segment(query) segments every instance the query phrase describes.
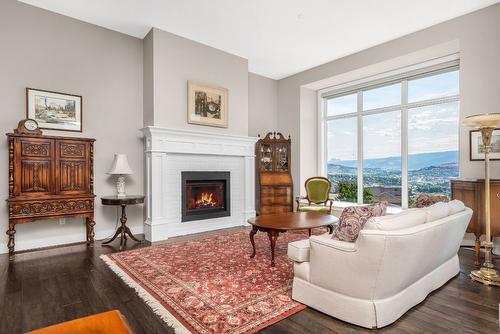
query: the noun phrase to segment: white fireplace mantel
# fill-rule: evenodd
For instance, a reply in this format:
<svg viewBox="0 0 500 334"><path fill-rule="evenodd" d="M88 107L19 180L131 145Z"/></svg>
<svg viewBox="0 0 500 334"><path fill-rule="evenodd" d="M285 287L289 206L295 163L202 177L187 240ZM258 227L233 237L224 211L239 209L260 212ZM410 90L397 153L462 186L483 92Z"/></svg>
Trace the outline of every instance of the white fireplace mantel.
<svg viewBox="0 0 500 334"><path fill-rule="evenodd" d="M153 242L163 240L173 236L195 233L224 228L245 225L247 219L255 216L255 144L258 138L253 137L219 134L153 127L142 128L144 136L146 200L147 218L144 224L144 230L146 239ZM231 175L231 216L225 217L195 221L181 222L181 171L229 171Z"/></svg>

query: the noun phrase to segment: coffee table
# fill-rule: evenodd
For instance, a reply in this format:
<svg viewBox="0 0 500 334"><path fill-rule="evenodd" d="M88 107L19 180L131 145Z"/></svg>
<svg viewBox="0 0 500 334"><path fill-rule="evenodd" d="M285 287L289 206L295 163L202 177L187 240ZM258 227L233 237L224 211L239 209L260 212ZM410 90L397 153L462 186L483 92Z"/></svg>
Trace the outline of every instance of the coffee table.
<svg viewBox="0 0 500 334"><path fill-rule="evenodd" d="M271 266L275 267L275 248L277 239L280 233L284 233L290 230L308 230L310 236L312 228L325 227L329 227L329 233L332 233L334 224L338 223L338 218L329 214L313 212L288 212L275 215L265 215L252 218L248 220L248 223L252 225L252 229L250 233L250 239L253 249L253 254L249 257L254 258L256 253L254 238L255 234L259 231L267 233L270 241L271 251Z"/></svg>

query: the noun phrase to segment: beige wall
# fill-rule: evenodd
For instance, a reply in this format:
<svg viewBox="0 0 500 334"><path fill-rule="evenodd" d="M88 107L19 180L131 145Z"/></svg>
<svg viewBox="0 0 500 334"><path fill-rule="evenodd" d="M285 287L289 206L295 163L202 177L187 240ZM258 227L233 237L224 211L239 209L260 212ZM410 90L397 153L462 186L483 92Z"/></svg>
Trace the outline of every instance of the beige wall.
<svg viewBox="0 0 500 334"><path fill-rule="evenodd" d="M127 181L127 193L143 193L143 153L142 138L139 129L146 125L243 135L263 133L277 126L277 81L248 73L247 60L154 28L143 40L138 39L11 0L2 0L0 4L0 43L3 47L0 57L0 90L2 94L3 115L0 130L4 133L10 132L25 115L25 87L31 87L83 95L83 133L44 131L48 134L97 138L95 148L96 238L104 238L113 233L117 219L117 209L100 205L99 196L114 194L114 180L104 173L110 166L114 153L126 153L134 173ZM229 89L229 129L223 129L187 124L187 80L222 86ZM75 219L61 224L57 221L43 221L17 226L16 245L17 250L81 241L85 239L85 228L82 221ZM0 198L8 198L7 172L7 146L4 138L4 145L0 145L0 154L4 156L4 164L0 164ZM139 206L128 209L129 223L134 233L142 233L143 211ZM0 254L7 251L6 243L7 217L6 206L0 206ZM253 110L249 114L249 103Z"/></svg>
<svg viewBox="0 0 500 334"><path fill-rule="evenodd" d="M241 135L248 135L248 61L245 59L167 32L154 28L152 32L153 38L153 72L152 76L153 84L154 125L163 127L189 130ZM187 122L187 80L227 88L229 92L229 125L227 129L189 124Z"/></svg>
<svg viewBox="0 0 500 334"><path fill-rule="evenodd" d="M153 45L154 47L153 36L153 30L149 30L151 31L144 37L143 42L143 120L144 126L154 125L154 58Z"/></svg>
<svg viewBox="0 0 500 334"><path fill-rule="evenodd" d="M134 38L10 0L1 0L0 5L0 43L2 51L0 55L0 89L2 101L2 119L0 129L3 137L0 152L2 159L0 166L0 198L3 202L8 196L7 143L4 133L11 132L25 116L25 87L31 87L83 95L83 133L51 132L57 135L70 135L96 138L95 149L95 188L96 198L95 215L97 237L105 237L114 231L117 214L116 208L101 206L99 196L113 194L114 188L110 179L105 173L110 166L114 153L126 153L135 174L130 177L127 189L129 193L143 193L142 142L138 132L142 125L142 41ZM85 228L82 220L73 220L61 225L57 221L39 222L17 226L16 248L37 247L85 240ZM6 235L8 216L5 204L0 206L0 252L6 252ZM137 231L142 231L142 209L138 207L128 209L130 227Z"/></svg>
<svg viewBox="0 0 500 334"><path fill-rule="evenodd" d="M277 113L278 105L277 101L278 93L278 81L249 72L248 77L249 94L248 127L248 134L251 136L257 136L260 134L262 138L269 132L274 131L278 131L277 124Z"/></svg>
<svg viewBox="0 0 500 334"><path fill-rule="evenodd" d="M301 170L306 164L310 164L306 172L316 169L315 162L299 161L299 154L311 148L302 146L301 120L306 116L301 114L301 106L303 114L311 112L310 106L306 107L301 98L301 86L324 79L408 54L443 43L458 39L460 51L460 69L461 118L475 113L490 112L499 112L500 96L498 92L500 84L500 3L484 9L446 22L360 52L297 74L278 82L278 127L284 131L290 132L294 141L293 154L293 175L296 182L306 175ZM460 172L462 177L483 177L483 163L469 161L468 129L462 127L460 133ZM500 162L494 162L492 166L493 177L500 178ZM302 154L301 158L308 159L308 154ZM297 194L301 187L295 187Z"/></svg>

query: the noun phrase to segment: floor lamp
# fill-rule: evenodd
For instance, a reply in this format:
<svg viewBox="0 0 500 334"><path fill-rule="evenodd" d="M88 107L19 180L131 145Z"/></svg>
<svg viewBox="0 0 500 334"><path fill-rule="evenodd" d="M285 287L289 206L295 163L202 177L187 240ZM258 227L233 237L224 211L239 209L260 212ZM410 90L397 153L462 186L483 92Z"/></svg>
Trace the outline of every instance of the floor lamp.
<svg viewBox="0 0 500 334"><path fill-rule="evenodd" d="M486 237L484 242L485 252L485 262L479 270L475 270L470 273L470 278L475 281L488 285L500 286L500 277L492 262L492 254L493 244L491 234L490 196L490 166L489 155L491 147L492 132L495 128L500 127L500 113L488 113L486 114L482 114L470 116L464 119L463 123L468 126L479 128L481 132L483 148L485 159L485 223ZM470 148L472 151L473 147Z"/></svg>

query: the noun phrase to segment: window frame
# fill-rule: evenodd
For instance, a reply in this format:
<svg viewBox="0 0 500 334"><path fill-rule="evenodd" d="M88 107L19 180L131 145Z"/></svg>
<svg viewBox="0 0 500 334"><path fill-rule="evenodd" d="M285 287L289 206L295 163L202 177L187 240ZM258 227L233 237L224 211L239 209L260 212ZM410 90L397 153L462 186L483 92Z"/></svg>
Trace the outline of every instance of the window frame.
<svg viewBox="0 0 500 334"><path fill-rule="evenodd" d="M409 72L402 72L393 76L370 81L365 79L362 84L342 85L342 87L325 89L318 92L319 115L318 120L318 158L319 174L327 177L328 151L328 121L349 118L357 118L357 204L363 204L363 161L364 157L363 146L363 116L381 114L387 112L401 111L401 165L402 209L408 208L409 193L408 181L408 110L413 108L429 106L452 102L460 102L460 94L424 100L408 103L408 81L455 71L460 71L459 59ZM389 85L401 82L401 104L366 110L363 110L363 91ZM355 112L332 116L328 116L327 104L329 99L357 93L357 108ZM458 140L458 146L459 157L458 162L460 171L460 140ZM460 136L459 127L456 133Z"/></svg>

